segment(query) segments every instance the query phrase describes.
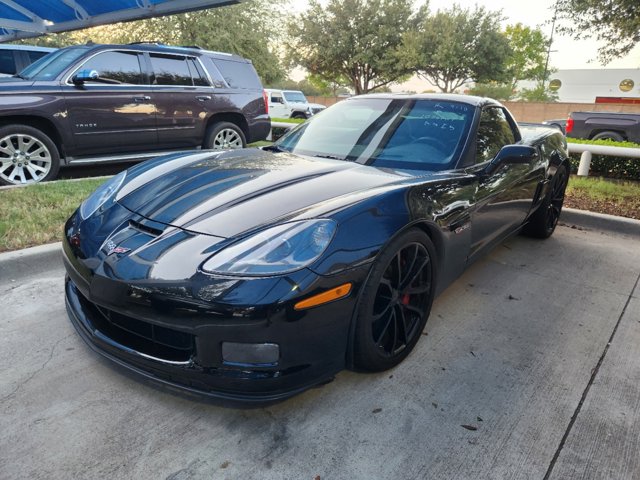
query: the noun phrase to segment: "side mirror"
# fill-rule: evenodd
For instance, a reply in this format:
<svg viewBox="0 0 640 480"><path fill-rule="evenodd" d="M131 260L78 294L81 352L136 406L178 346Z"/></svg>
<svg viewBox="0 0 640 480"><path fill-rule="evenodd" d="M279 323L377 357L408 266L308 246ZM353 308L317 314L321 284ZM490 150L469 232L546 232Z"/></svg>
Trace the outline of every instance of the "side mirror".
<svg viewBox="0 0 640 480"><path fill-rule="evenodd" d="M96 70L92 70L84 69L86 70L81 70L76 73L72 78L72 82L77 85L80 85L86 82L95 81L99 80L99 75Z"/></svg>
<svg viewBox="0 0 640 480"><path fill-rule="evenodd" d="M491 175L504 165L513 164L528 164L537 154L537 150L533 147L525 145L505 145L498 153L490 163L483 171L483 175Z"/></svg>

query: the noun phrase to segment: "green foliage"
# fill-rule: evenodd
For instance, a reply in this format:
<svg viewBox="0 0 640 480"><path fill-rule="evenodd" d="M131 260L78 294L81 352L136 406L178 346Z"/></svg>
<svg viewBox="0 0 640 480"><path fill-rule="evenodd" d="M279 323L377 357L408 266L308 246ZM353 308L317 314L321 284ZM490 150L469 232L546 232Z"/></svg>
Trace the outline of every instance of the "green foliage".
<svg viewBox="0 0 640 480"><path fill-rule="evenodd" d="M482 7L477 7L473 10L463 9L455 4L450 10L440 11L431 16L426 8L421 8L419 14L420 23L418 29L407 32L404 39L404 62L444 92L452 92L467 82L485 83L492 81L501 82L509 77L506 67L506 61L510 54L510 49L507 38L501 33L499 23L502 19L500 13L488 11Z"/></svg>
<svg viewBox="0 0 640 480"><path fill-rule="evenodd" d="M630 180L640 180L640 159L622 157L599 155L593 155L590 167L590 174L613 178L622 178ZM590 140L571 138L567 138L568 143L599 145L632 148L640 148L640 145L632 142L618 142L610 140ZM570 154L570 159L573 171L577 172L581 155L577 153Z"/></svg>
<svg viewBox="0 0 640 480"><path fill-rule="evenodd" d="M541 81L545 80L545 67L549 40L539 28L533 29L518 22L518 24L507 26L504 33L508 40L511 48L511 52L507 59L506 68L511 78L511 85L513 89L520 80L532 80Z"/></svg>
<svg viewBox="0 0 640 480"><path fill-rule="evenodd" d="M402 42L402 35L413 26L412 13L412 0L331 0L324 6L317 0L311 0L307 11L289 22L290 41L286 49L290 64L302 66L314 75L328 82L339 82L346 80L356 94L365 93L405 78L411 73L411 69L399 62L399 48Z"/></svg>
<svg viewBox="0 0 640 480"><path fill-rule="evenodd" d="M474 87L469 90L469 94L478 96L491 98L502 101L507 101L514 97L514 92L513 87L509 84L502 84L494 82L482 83L474 85Z"/></svg>
<svg viewBox="0 0 640 480"><path fill-rule="evenodd" d="M593 37L605 43L599 50L599 56L602 61L606 62L626 54L636 45L640 43L640 9L637 0L611 0L607 1L597 0L556 0L556 13L561 22L558 31L570 34L576 38Z"/></svg>
<svg viewBox="0 0 640 480"><path fill-rule="evenodd" d="M83 43L90 40L97 43L125 43L145 41L165 43L171 45L197 45L206 49L235 53L251 60L265 84L285 79L285 72L276 51L269 45L276 45L284 34L282 23L285 0L253 0L230 6L131 22L103 26L72 32L50 35L29 43L59 47Z"/></svg>
<svg viewBox="0 0 640 480"><path fill-rule="evenodd" d="M558 100L558 93L550 90L542 84L539 85L531 89L524 88L518 92L519 100L526 102L548 102L546 103L555 102Z"/></svg>
<svg viewBox="0 0 640 480"><path fill-rule="evenodd" d="M636 148L640 148L640 144L635 143L626 141L620 142L615 141L607 139L597 140L593 140L573 138L567 138L568 143L585 144L599 145L621 147Z"/></svg>

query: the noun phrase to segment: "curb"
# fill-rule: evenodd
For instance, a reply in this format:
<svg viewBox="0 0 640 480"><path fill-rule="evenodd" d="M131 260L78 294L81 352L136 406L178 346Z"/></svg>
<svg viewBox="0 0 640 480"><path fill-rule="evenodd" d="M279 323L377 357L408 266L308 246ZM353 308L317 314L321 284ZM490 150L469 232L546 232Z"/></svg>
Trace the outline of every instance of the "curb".
<svg viewBox="0 0 640 480"><path fill-rule="evenodd" d="M636 237L640 238L640 220L605 214L595 213L587 211L569 208L563 208L560 219L560 223L570 227L573 226L579 226L591 230L607 231L613 233Z"/></svg>
<svg viewBox="0 0 640 480"><path fill-rule="evenodd" d="M18 280L25 277L32 276L35 272L40 273L49 271L62 266L61 241L57 243L34 247L16 251L0 253L0 283ZM596 213L568 208L562 210L560 224L571 227L579 227L594 230L604 231L640 238L640 221L617 216Z"/></svg>
<svg viewBox="0 0 640 480"><path fill-rule="evenodd" d="M62 245L60 241L56 243L38 246L10 252L0 253L0 283L11 282L35 275L44 273L53 270L62 266Z"/></svg>

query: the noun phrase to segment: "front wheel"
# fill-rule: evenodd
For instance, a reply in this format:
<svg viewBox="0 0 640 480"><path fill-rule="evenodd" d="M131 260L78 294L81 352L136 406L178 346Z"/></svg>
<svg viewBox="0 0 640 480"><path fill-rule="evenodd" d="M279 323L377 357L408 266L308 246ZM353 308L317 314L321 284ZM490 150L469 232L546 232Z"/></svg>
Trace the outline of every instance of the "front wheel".
<svg viewBox="0 0 640 480"><path fill-rule="evenodd" d="M8 125L0 128L0 185L21 185L32 184L52 179L56 177L60 167L60 159L57 147L49 137L41 131L28 125L19 125Z"/></svg>
<svg viewBox="0 0 640 480"><path fill-rule="evenodd" d="M203 145L204 149L221 150L240 149L246 147L246 141L244 133L236 124L229 122L217 122L208 128Z"/></svg>
<svg viewBox="0 0 640 480"><path fill-rule="evenodd" d="M568 182L568 172L565 166L561 165L557 170L551 181L551 185L547 195L538 209L531 217L529 221L524 227L523 232L527 235L536 238L546 239L552 235L557 225L563 206L565 196L565 192Z"/></svg>
<svg viewBox="0 0 640 480"><path fill-rule="evenodd" d="M394 239L375 261L365 286L358 308L352 348L355 367L362 370L373 371L382 371L393 367L400 363L413 349L420 337L429 315L435 292L436 268L436 255L434 246L427 234L417 229L411 229Z"/></svg>

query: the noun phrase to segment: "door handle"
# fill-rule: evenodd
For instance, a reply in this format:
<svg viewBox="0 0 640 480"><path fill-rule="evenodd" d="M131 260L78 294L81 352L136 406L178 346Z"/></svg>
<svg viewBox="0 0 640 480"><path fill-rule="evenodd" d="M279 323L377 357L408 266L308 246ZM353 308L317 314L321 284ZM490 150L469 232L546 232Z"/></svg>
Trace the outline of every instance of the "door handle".
<svg viewBox="0 0 640 480"><path fill-rule="evenodd" d="M151 97L149 96L142 96L138 97L133 97L133 101L136 103L143 103L151 100Z"/></svg>
<svg viewBox="0 0 640 480"><path fill-rule="evenodd" d="M202 95L204 96L196 96L196 99L199 101L203 102L209 100L211 100L212 97L207 95Z"/></svg>

